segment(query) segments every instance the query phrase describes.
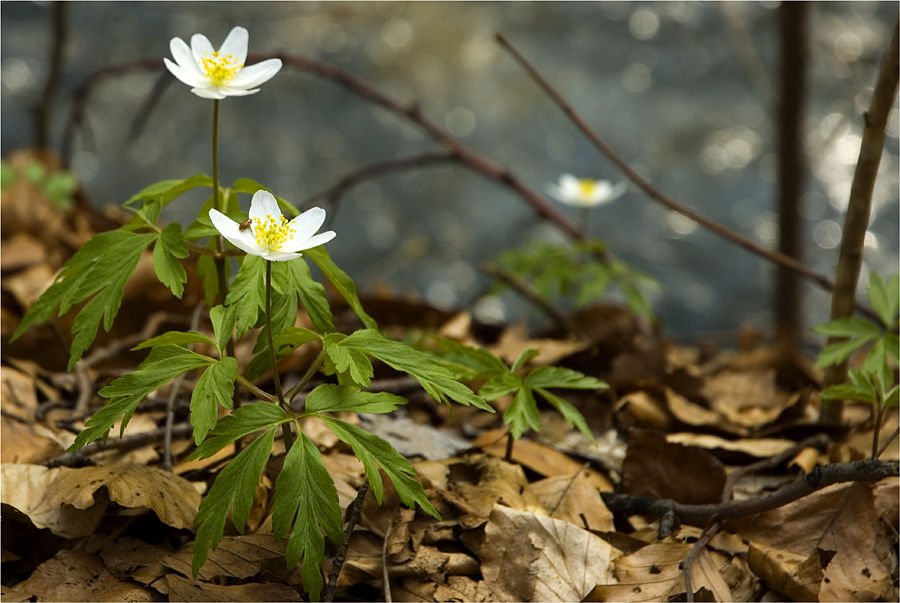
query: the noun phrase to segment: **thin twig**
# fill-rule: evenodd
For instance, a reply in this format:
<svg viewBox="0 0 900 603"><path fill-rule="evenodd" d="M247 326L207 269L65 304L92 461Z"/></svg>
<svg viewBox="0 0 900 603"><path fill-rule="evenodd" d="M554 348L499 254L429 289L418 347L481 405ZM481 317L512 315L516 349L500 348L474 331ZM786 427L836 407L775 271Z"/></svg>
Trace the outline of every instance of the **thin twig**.
<svg viewBox="0 0 900 603"><path fill-rule="evenodd" d="M43 463L50 468L62 466L77 466L84 462L89 456L105 450L130 450L155 443L164 438L166 433L166 428L159 428L155 430L109 440L104 444L100 439L78 450L60 456ZM194 428L188 423L175 426L172 430L173 437L182 438L191 436Z"/></svg>
<svg viewBox="0 0 900 603"><path fill-rule="evenodd" d="M532 304L538 307L553 320L557 327L569 334L578 334L579 330L565 314L541 297L528 282L492 264L486 263L480 263L479 270L483 273L506 284Z"/></svg>
<svg viewBox="0 0 900 603"><path fill-rule="evenodd" d="M723 524L714 516L703 531L698 539L693 545L687 556L681 563L685 585L686 593L686 599L688 603L694 603L694 596L692 580L692 566L694 561L703 551L708 543L718 532Z"/></svg>
<svg viewBox="0 0 900 603"><path fill-rule="evenodd" d="M694 505L681 504L671 500L604 492L600 494L611 512L618 513L662 516L668 512L673 512L682 522L694 525L704 525L716 514L723 520L730 520L768 511L788 504L832 484L850 482L875 482L887 477L899 475L896 464L870 459L862 461L819 466L805 476L773 493L756 499L747 499L718 504Z"/></svg>
<svg viewBox="0 0 900 603"><path fill-rule="evenodd" d="M679 203L662 193L641 176L620 157L595 133L571 106L501 34L497 34L497 40L506 49L541 88L562 110L602 154L652 199L660 203L669 209L686 217L703 227L769 261L792 270L811 280L828 291L834 291L834 283L824 275L818 273L794 259L763 247L748 237L724 227L694 210ZM858 301L856 306L862 312L870 316L877 316L873 309Z"/></svg>
<svg viewBox="0 0 900 603"><path fill-rule="evenodd" d="M875 459L881 458L880 457L890 445L897 437L900 432L900 428L897 428L890 437L885 443L876 453L874 456Z"/></svg>
<svg viewBox="0 0 900 603"><path fill-rule="evenodd" d="M172 430L174 429L175 405L183 383L187 375L186 372L179 375L172 383L171 388L166 405L166 419L165 426L166 432L164 440L163 469L169 471L173 471L172 438ZM190 330L196 331L198 328L202 309L205 307L202 302L196 306L192 316ZM188 351L193 351L196 344L192 343L187 346Z"/></svg>
<svg viewBox="0 0 900 603"><path fill-rule="evenodd" d="M397 518L394 518L384 536L382 548L382 574L384 598L385 603L392 603L392 597L390 585L390 565L388 561L387 551L389 544L389 539L393 532L396 524Z"/></svg>
<svg viewBox="0 0 900 603"><path fill-rule="evenodd" d="M350 513L345 535L345 542L339 545L334 557L331 570L329 574L328 583L323 600L325 603L333 601L338 580L341 570L346 558L346 554L350 544L351 536L356 524L361 511L366 494L369 488L369 480L366 479L359 489L356 498L350 508Z"/></svg>

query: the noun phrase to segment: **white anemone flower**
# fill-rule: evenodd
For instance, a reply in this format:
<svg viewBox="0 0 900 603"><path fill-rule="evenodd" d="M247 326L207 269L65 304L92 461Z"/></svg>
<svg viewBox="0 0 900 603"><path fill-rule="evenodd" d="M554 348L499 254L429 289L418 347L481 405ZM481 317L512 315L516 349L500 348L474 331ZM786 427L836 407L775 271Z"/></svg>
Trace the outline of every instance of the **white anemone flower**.
<svg viewBox="0 0 900 603"><path fill-rule="evenodd" d="M256 93L258 89L250 89L271 79L282 67L281 59L271 59L249 66L243 66L247 55L249 34L244 27L234 27L228 35L219 50L215 50L209 40L202 34L192 35L190 48L181 38L176 37L171 40L170 49L175 63L164 57L165 65L174 76L192 88L192 92L200 97L214 99L223 99L229 96L240 96Z"/></svg>
<svg viewBox="0 0 900 603"><path fill-rule="evenodd" d="M326 213L324 209L317 207L307 210L289 222L282 214L276 200L272 194L262 189L253 195L249 215L249 220L239 224L215 209L209 210L209 216L216 229L231 243L249 254L260 256L269 261L286 261L302 257L300 251L319 246L331 240L337 235L332 231L315 234L325 221Z"/></svg>
<svg viewBox="0 0 900 603"><path fill-rule="evenodd" d="M585 178L578 178L570 174L563 174L559 179L558 184L553 184L548 187L548 192L559 201L565 204L580 207L591 207L605 204L614 200L623 194L628 186L624 181L614 185L608 180L596 180Z"/></svg>

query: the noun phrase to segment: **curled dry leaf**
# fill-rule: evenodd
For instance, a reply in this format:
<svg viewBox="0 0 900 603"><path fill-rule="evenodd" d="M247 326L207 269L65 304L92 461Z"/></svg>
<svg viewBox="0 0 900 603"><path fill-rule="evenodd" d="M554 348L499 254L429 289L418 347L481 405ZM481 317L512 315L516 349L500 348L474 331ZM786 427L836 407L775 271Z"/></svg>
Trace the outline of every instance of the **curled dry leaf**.
<svg viewBox="0 0 900 603"><path fill-rule="evenodd" d="M748 560L751 570L767 583L770 587L795 601L817 601L819 589L823 576L823 570L819 550L815 551L811 556L807 556L751 542L749 550Z"/></svg>
<svg viewBox="0 0 900 603"><path fill-rule="evenodd" d="M108 500L127 508L147 507L153 510L161 521L176 528L191 528L201 499L199 492L188 481L157 468L137 465L119 465L102 467L68 468L64 467L51 469L42 466L2 464L2 502L10 505L28 516L37 528L48 528L55 534L69 538L91 534L102 516ZM108 492L108 498L101 494L99 503L94 494L104 486Z"/></svg>
<svg viewBox="0 0 900 603"><path fill-rule="evenodd" d="M277 583L253 583L238 585L224 586L186 579L176 574L170 574L165 578L168 582L169 601L198 602L218 601L223 602L267 601L275 602L290 601L302 601L300 594L290 587Z"/></svg>
<svg viewBox="0 0 900 603"><path fill-rule="evenodd" d="M574 475L552 477L527 485L526 489L531 491L547 510L552 518L563 520L582 528L599 531L615 531L613 516L604 503L596 486L591 483L585 472L581 471Z"/></svg>
<svg viewBox="0 0 900 603"><path fill-rule="evenodd" d="M615 554L614 550L608 543L596 536L567 522L496 505L491 513L485 529L486 537L481 552L484 580L499 600L510 601L580 601L598 584L610 584L615 582L611 562Z"/></svg>

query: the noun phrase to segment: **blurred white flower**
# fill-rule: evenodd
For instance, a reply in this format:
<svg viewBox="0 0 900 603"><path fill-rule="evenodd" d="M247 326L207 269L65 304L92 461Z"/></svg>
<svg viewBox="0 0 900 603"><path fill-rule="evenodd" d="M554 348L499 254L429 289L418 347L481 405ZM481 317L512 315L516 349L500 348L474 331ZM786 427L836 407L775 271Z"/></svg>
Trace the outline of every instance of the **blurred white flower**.
<svg viewBox="0 0 900 603"><path fill-rule="evenodd" d="M559 201L568 205L583 207L590 207L605 204L612 201L622 195L627 188L627 182L621 182L615 185L606 180L580 179L570 174L563 174L559 179L558 184L551 184L547 189L550 194Z"/></svg>
<svg viewBox="0 0 900 603"><path fill-rule="evenodd" d="M336 236L333 231L315 234L325 221L326 211L317 207L304 212L289 222L282 215L276 200L272 194L260 189L252 198L248 221L240 224L227 217L216 209L210 209L209 216L216 229L231 243L249 254L260 256L269 261L286 261L301 257L300 251L324 244Z"/></svg>
<svg viewBox="0 0 900 603"><path fill-rule="evenodd" d="M271 79L282 67L281 59L270 59L257 64L245 67L244 63L247 55L249 34L244 27L235 27L230 32L218 51L214 50L209 40L201 34L192 35L190 48L181 38L176 37L171 40L170 49L175 63L164 57L165 65L174 76L192 88L192 92L203 98L222 99L228 96L239 96L256 93L258 89L250 89Z"/></svg>

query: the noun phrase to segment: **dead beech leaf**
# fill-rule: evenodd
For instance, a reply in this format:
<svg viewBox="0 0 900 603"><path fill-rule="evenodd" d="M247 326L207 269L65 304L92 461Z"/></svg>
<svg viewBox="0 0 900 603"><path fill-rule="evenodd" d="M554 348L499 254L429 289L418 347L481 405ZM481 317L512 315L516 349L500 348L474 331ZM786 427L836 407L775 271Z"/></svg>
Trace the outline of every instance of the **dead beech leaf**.
<svg viewBox="0 0 900 603"><path fill-rule="evenodd" d="M263 569L260 563L272 559L284 558L288 539L274 540L273 534L250 534L246 535L224 537L216 549L209 554L209 561L200 569L197 578L202 581L212 581L218 578L231 578L244 579L259 574ZM187 576L191 576L191 563L193 555L193 542L189 542L177 552L166 557L160 561L163 565Z"/></svg>
<svg viewBox="0 0 900 603"><path fill-rule="evenodd" d="M175 574L170 574L165 577L168 582L169 601L190 602L235 602L258 601L287 602L302 601L300 594L292 588L280 583L252 583L229 586L224 586L198 581L192 581Z"/></svg>
<svg viewBox="0 0 900 603"><path fill-rule="evenodd" d="M823 572L819 552L816 551L809 557L750 541L748 560L750 569L772 588L796 601L818 601L818 595L823 576Z"/></svg>
<svg viewBox="0 0 900 603"><path fill-rule="evenodd" d="M672 418L665 408L664 403L648 391L638 390L621 396L616 402L614 408L616 416L621 424L626 427L638 426L658 429L666 432L672 422Z"/></svg>
<svg viewBox="0 0 900 603"><path fill-rule="evenodd" d="M490 515L495 504L501 502L515 509L546 515L547 513L536 496L525 488L528 482L521 465L508 463L491 455L481 455L471 458L471 468L478 472L477 484L462 482L455 483L453 490L482 517Z"/></svg>
<svg viewBox="0 0 900 603"><path fill-rule="evenodd" d="M718 425L722 420L722 416L718 413L689 400L685 397L668 387L664 388L665 399L669 410L676 419L686 424L695 426Z"/></svg>
<svg viewBox="0 0 900 603"><path fill-rule="evenodd" d="M483 581L476 581L467 576L457 576L451 575L446 577L446 582L438 582L430 578L424 578L420 576L411 576L404 579L401 587L392 587L392 596L394 601L459 601L488 602L496 600Z"/></svg>
<svg viewBox="0 0 900 603"><path fill-rule="evenodd" d="M43 434L48 433L46 429L40 429L40 425L32 423L28 424L3 416L0 420L0 459L4 463L42 463L63 453L64 449L56 440Z"/></svg>
<svg viewBox="0 0 900 603"><path fill-rule="evenodd" d="M702 448L668 443L661 433L651 430L633 428L629 431L626 455L623 467L623 491L628 494L670 499L686 504L711 504L720 502L726 479L725 468L721 461Z"/></svg>
<svg viewBox="0 0 900 603"><path fill-rule="evenodd" d="M572 476L551 477L525 486L535 495L552 518L563 520L580 527L597 531L614 531L613 516L604 503L597 488L592 485L584 472L579 472Z"/></svg>
<svg viewBox="0 0 900 603"><path fill-rule="evenodd" d="M712 451L717 450L731 452L739 452L757 458L766 458L777 455L795 445L795 441L772 438L744 438L737 440L728 440L714 435L685 432L685 433L666 434L666 441L672 443L696 446Z"/></svg>
<svg viewBox="0 0 900 603"><path fill-rule="evenodd" d="M530 364L536 366L551 365L575 353L586 349L592 345L590 342L580 341L569 341L553 339L529 339L526 322L520 322L506 329L501 335L497 343L487 349L511 365L523 351L532 348L540 350L539 354L531 360Z"/></svg>
<svg viewBox="0 0 900 603"><path fill-rule="evenodd" d="M99 467L69 468L65 467L50 469L42 466L2 464L2 502L9 504L27 515L38 528L50 528L55 534L70 538L90 534L102 515L108 500L127 508L147 507L153 510L165 524L178 528L191 528L202 497L190 482L157 468L137 465L119 465ZM108 498L102 495L100 504L95 499L95 493L105 486L108 491ZM92 510L88 513L73 513L72 508L76 510ZM92 521L94 527L86 527Z"/></svg>
<svg viewBox="0 0 900 603"><path fill-rule="evenodd" d="M121 536L105 546L99 553L107 567L117 577L121 579L133 578L145 584L149 583L164 574L160 561L172 553L170 549L163 546L149 543L139 539L128 536ZM148 573L146 568L154 568ZM153 577L148 579L149 574Z"/></svg>
<svg viewBox="0 0 900 603"><path fill-rule="evenodd" d="M483 577L485 581L498 599L506 601L580 601L598 584L614 583L611 562L615 552L608 543L596 536L567 522L496 505L491 513L485 528L486 537L481 549Z"/></svg>
<svg viewBox="0 0 900 603"><path fill-rule="evenodd" d="M727 530L736 532L745 539L800 555L806 560L818 549L835 552L826 569L818 600L851 601L877 600L891 585L891 545L875 509L871 484L849 483L830 486L783 507L727 524Z"/></svg>
<svg viewBox="0 0 900 603"><path fill-rule="evenodd" d="M799 393L791 394L777 389L775 381L777 371L773 369L738 372L725 371L707 378L701 389L702 395L708 399L713 410L718 412L731 422L744 427L753 428L765 425L775 420L784 410L798 402L800 398Z"/></svg>
<svg viewBox="0 0 900 603"><path fill-rule="evenodd" d="M873 491L874 502L877 514L892 526L896 531L900 525L900 477L893 476L884 479L875 484Z"/></svg>
<svg viewBox="0 0 900 603"><path fill-rule="evenodd" d="M12 271L43 262L46 256L46 249L42 243L25 232L16 232L12 237L0 242L0 268L4 271Z"/></svg>
<svg viewBox="0 0 900 603"><path fill-rule="evenodd" d="M155 600L153 593L142 586L130 581L121 581L113 575L98 558L79 550L61 550L51 559L41 564L28 579L14 588L13 593L33 597L41 601L127 601L134 602Z"/></svg>

